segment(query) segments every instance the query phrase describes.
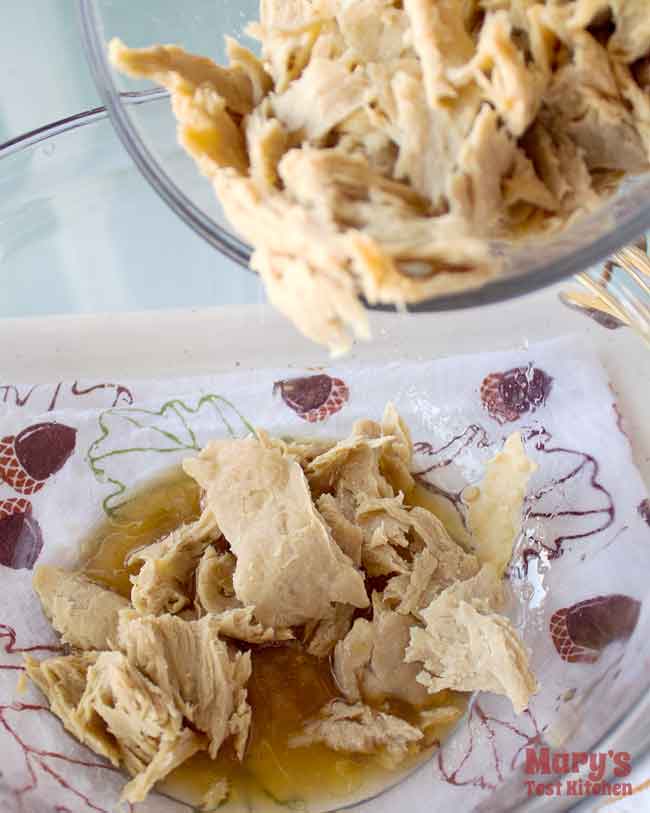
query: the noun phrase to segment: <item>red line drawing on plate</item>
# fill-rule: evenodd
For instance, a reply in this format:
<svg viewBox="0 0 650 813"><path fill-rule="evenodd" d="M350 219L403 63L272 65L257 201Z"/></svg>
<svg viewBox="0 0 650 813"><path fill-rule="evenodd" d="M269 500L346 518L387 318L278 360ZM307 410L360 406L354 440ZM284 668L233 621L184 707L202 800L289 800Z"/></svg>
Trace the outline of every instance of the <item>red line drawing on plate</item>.
<svg viewBox="0 0 650 813"><path fill-rule="evenodd" d="M43 750L26 742L18 733L15 727L8 718L10 713L22 714L32 712L49 714L49 710L41 705L18 703L0 705L0 725L21 749L27 773L27 780L23 786L9 789L17 802L19 811L33 811L34 807L25 807L25 796L36 789L39 783L38 770L48 775L64 790L70 792L78 800L84 803L85 807L98 813L110 813L106 809L97 805L86 795L76 788L51 765L50 761L59 761L69 765L86 768L95 768L113 772L117 772L116 768L107 763L74 759L58 752Z"/></svg>
<svg viewBox="0 0 650 813"><path fill-rule="evenodd" d="M466 513L462 499L462 493L467 484L463 478L458 479L457 485L452 487L449 483L444 487L441 482L432 482L427 476L452 466L463 451L473 446L477 448L487 448L490 444L485 428L477 424L471 424L463 431L457 434L441 446L435 448L431 443L421 441L414 444L414 453L434 458L433 462L423 468L413 471L413 475L417 483L432 494L449 502L457 514L463 526L467 532Z"/></svg>
<svg viewBox="0 0 650 813"><path fill-rule="evenodd" d="M124 385L110 382L102 382L85 386L80 385L78 379L71 383L61 381L54 385L39 385L25 386L11 383L0 385L0 402L19 408L22 408L33 402L41 395L45 396L43 403L43 411L54 411L62 395L69 393L76 397L83 397L100 390L105 390L112 400L109 404L103 404L99 406L117 406L120 402L130 405L134 403L134 396L131 390Z"/></svg>
<svg viewBox="0 0 650 813"><path fill-rule="evenodd" d="M616 418L616 425L619 431L629 440L629 437L626 430L624 418L622 413L619 408L617 401L613 401L612 405Z"/></svg>
<svg viewBox="0 0 650 813"><path fill-rule="evenodd" d="M10 399L10 395L13 395L14 406L21 407L26 405L37 388L37 385L33 385L22 394L16 385L10 384L0 386L0 393L2 393L2 402L6 404Z"/></svg>
<svg viewBox="0 0 650 813"><path fill-rule="evenodd" d="M465 735L468 741L454 765L443 744L437 755L437 764L443 779L450 784L460 787L467 786L474 786L484 790L494 790L504 778L504 748L500 752L496 746L496 732L499 727L514 736L517 745L508 761L510 769L514 769L520 756L525 748L540 742L543 732L530 709L525 711L514 722L500 719L485 711L479 700L473 702L469 712ZM477 765L473 765L476 744L479 739L487 739L490 744L488 757L489 765L485 764L486 753L482 752Z"/></svg>
<svg viewBox="0 0 650 813"><path fill-rule="evenodd" d="M16 647L17 636L14 628L8 625L0 623L0 640L4 639L8 642L4 646L4 651L8 654L17 654L35 652L39 651L44 652L59 653L65 649L62 645L38 644L26 647Z"/></svg>
<svg viewBox="0 0 650 813"><path fill-rule="evenodd" d="M444 453L448 453L444 457L423 470L413 473L417 476L423 476L434 470L443 468L453 463L462 451L472 445L482 448L489 446L489 441L485 429L477 424L470 424L463 432L456 435L441 447L435 448L429 442L415 442L414 447L414 452L431 456L438 456Z"/></svg>
<svg viewBox="0 0 650 813"><path fill-rule="evenodd" d="M89 768L96 768L113 772L119 771L107 762L98 761L94 756L90 759L76 759L57 752L39 748L26 742L16 729L16 725L10 718L12 714L36 713L50 715L59 723L58 719L50 711L47 706L31 703L13 702L0 705L0 725L22 750L28 779L22 787L10 789L17 803L19 811L32 811L34 807L25 807L24 796L38 787L38 769L54 779L61 788L70 792L89 809L105 813L109 812L98 806L87 796L74 787L69 780L50 764L51 760L62 762L76 767ZM4 652L11 655L36 652L59 653L66 648L58 645L38 644L27 646L17 646L17 636L14 628L6 624L0 624L0 640L4 640ZM0 669L21 668L16 666L0 665ZM66 806L60 805L55 810L66 810ZM129 810L134 809L129 804Z"/></svg>
<svg viewBox="0 0 650 813"><path fill-rule="evenodd" d="M74 381L71 387L72 394L76 396L81 396L89 394L97 390L104 389L115 390L115 395L111 407L115 407L121 399L131 406L134 402L134 397L130 389L123 385L108 383L103 383L97 384L84 388L79 388L79 381Z"/></svg>
<svg viewBox="0 0 650 813"><path fill-rule="evenodd" d="M581 450L552 446L553 435L540 425L521 427L524 444L532 445L537 454L552 456L561 466L560 475L550 478L529 495L526 502L523 521L524 528L523 543L516 548L513 562L526 573L531 559L544 555L551 560L561 556L566 543L593 538L613 525L616 513L612 495L600 480L600 465L594 456ZM469 447L484 448L490 445L486 430L478 424L471 424L445 444L437 448L427 442L414 443L415 452L435 458L429 465L413 472L418 483L432 494L443 498L454 508L463 529L467 530L465 505L462 500L462 492L468 484L460 472L455 470L458 456ZM572 487L580 488L582 492L578 504L571 496ZM539 521L543 521L543 534L539 532ZM445 478L440 476L445 470Z"/></svg>
<svg viewBox="0 0 650 813"><path fill-rule="evenodd" d="M109 810L96 804L94 800L75 787L70 780L51 764L61 763L65 767L71 766L75 769L98 769L121 775L122 771L106 761L100 761L89 749L85 748L89 755L90 759L79 759L54 751L45 750L26 742L17 731L16 724L9 720L10 713L22 714L31 712L52 717L59 726L61 721L44 705L16 702L9 704L0 704L0 726L22 751L27 776L24 784L17 788L7 788L16 800L18 813L34 813L35 809L33 805L25 806L25 796L39 788L38 769L56 781L61 789L69 792L78 800L84 803L85 807L98 813L110 813L116 809L113 803ZM193 806L165 794L161 794L177 804L179 810L183 809L196 810ZM70 810L64 804L58 804L53 810L60 811ZM128 813L133 813L136 807L131 803L127 803ZM35 648L22 651L33 651ZM42 802L42 797L36 801Z"/></svg>
<svg viewBox="0 0 650 813"><path fill-rule="evenodd" d="M526 443L534 442L534 448L541 454L563 458L570 467L565 474L551 479L527 498L526 521L542 519L546 520L544 539L533 532L527 534L526 545L518 554L525 572L531 558L538 558L542 553L551 560L563 555L565 543L594 537L612 526L616 517L615 505L611 493L600 481L600 466L594 455L579 450L550 445L553 436L543 427L524 427L522 433ZM574 505L569 494L569 487L580 482L582 478L587 478L589 497L593 504ZM553 528L557 524L560 531L557 535Z"/></svg>
<svg viewBox="0 0 650 813"><path fill-rule="evenodd" d="M13 627L0 623L0 641L5 639L4 652L10 655L35 652L59 653L66 649L59 645L53 645L39 644L26 647L16 647L16 633ZM16 664L0 664L0 671L24 671L24 666Z"/></svg>

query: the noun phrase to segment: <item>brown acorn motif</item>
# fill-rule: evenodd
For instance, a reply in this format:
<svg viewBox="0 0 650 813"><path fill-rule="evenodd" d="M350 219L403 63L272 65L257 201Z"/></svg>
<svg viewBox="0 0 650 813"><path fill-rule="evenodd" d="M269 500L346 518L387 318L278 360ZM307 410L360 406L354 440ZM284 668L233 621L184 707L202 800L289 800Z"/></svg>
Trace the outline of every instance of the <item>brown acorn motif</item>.
<svg viewBox="0 0 650 813"><path fill-rule="evenodd" d="M32 514L32 507L28 500L21 498L11 498L0 502L0 564L15 569L32 569L43 547L43 540L40 526Z"/></svg>
<svg viewBox="0 0 650 813"><path fill-rule="evenodd" d="M513 368L507 371L491 373L483 380L480 390L481 401L490 415L501 424L517 420L522 414L533 411L545 403L551 390L552 378L543 370L530 365L526 367Z"/></svg>
<svg viewBox="0 0 650 813"><path fill-rule="evenodd" d="M77 430L71 427L53 422L45 422L30 426L22 430L18 435L5 437L0 440L0 478L18 493L26 495L34 494L41 489L49 477L61 469L74 450Z"/></svg>
<svg viewBox="0 0 650 813"><path fill-rule="evenodd" d="M638 512L642 519L650 526L650 499L646 498L639 504L638 508Z"/></svg>
<svg viewBox="0 0 650 813"><path fill-rule="evenodd" d="M617 594L597 596L557 611L552 615L550 622L550 631L555 648L562 659L569 663L595 663L606 646L616 640L627 640L632 634L638 622L641 606L641 602L628 596Z"/></svg>
<svg viewBox="0 0 650 813"><path fill-rule="evenodd" d="M311 423L323 421L340 410L349 399L349 389L342 379L330 377L324 373L311 376L283 380L273 383L273 395L279 392L285 404L293 410L301 418Z"/></svg>

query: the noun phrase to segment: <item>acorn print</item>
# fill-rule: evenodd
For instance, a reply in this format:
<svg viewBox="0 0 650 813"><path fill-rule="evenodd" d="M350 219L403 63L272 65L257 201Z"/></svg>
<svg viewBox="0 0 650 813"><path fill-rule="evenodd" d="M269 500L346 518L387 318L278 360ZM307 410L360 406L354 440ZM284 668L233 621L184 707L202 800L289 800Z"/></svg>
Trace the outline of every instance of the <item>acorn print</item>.
<svg viewBox="0 0 650 813"><path fill-rule="evenodd" d="M522 414L531 411L544 404L550 392L552 384L552 378L541 369L530 366L514 368L502 373L498 372L489 374L482 382L480 390L481 400L489 415L502 424L517 420Z"/></svg>
<svg viewBox="0 0 650 813"><path fill-rule="evenodd" d="M29 495L33 494L42 488L48 478L61 469L74 450L77 430L71 427L53 422L44 422L27 427L15 436L7 436L0 440L0 478L20 494Z"/></svg>
<svg viewBox="0 0 650 813"><path fill-rule="evenodd" d="M563 660L569 663L595 663L606 646L616 640L627 640L632 634L640 616L641 602L628 596L617 594L598 596L557 611L552 615L550 622L551 637L558 653Z"/></svg>
<svg viewBox="0 0 650 813"><path fill-rule="evenodd" d="M41 530L37 521L32 515L32 507L28 500L21 498L11 498L0 502L0 564L16 569L32 569L43 547L43 540Z"/></svg>
<svg viewBox="0 0 650 813"><path fill-rule="evenodd" d="M289 379L275 382L273 386L273 395L280 393L283 400L299 417L311 423L323 421L340 410L349 398L349 391L347 386L340 378L333 378L324 374L319 374L311 376Z"/></svg>
<svg viewBox="0 0 650 813"><path fill-rule="evenodd" d="M646 498L639 505L637 510L642 519L650 526L650 499Z"/></svg>

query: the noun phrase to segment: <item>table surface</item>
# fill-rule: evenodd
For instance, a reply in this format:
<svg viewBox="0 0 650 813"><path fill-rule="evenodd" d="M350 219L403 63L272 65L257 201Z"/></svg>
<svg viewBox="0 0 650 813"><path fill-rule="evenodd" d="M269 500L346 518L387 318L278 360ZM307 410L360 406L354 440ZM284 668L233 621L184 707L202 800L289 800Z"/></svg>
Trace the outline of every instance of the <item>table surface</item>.
<svg viewBox="0 0 650 813"><path fill-rule="evenodd" d="M99 98L87 69L78 29L76 3L72 0L26 0L7 4L3 9L3 19L0 28L0 51L3 55L3 80L0 92L0 143L44 124L101 105ZM593 813L600 809L617 813L633 813L650 810L650 787L629 798L616 802L601 800L579 805L580 813ZM631 778L635 786L642 785L650 779L650 758L636 768ZM226 259L215 255L215 263L231 264Z"/></svg>
<svg viewBox="0 0 650 813"><path fill-rule="evenodd" d="M3 80L0 95L0 143L19 134L85 109L100 105L99 98L87 69L78 31L76 4L73 0L27 0L4 4L2 24L0 28L0 51L3 55ZM47 56L46 63L39 55Z"/></svg>

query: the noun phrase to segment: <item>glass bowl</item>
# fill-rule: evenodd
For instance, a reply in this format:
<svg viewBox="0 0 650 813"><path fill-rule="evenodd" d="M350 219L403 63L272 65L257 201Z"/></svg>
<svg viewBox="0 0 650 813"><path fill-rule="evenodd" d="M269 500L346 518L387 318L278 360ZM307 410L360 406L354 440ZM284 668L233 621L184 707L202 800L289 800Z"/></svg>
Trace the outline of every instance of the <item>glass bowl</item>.
<svg viewBox="0 0 650 813"><path fill-rule="evenodd" d="M201 306L265 301L262 287L255 274L215 274L215 266L231 264L201 240L187 240L186 229L175 215L154 194L116 138L105 110L100 107L45 126L0 145L0 278L4 290L0 301L0 317L70 313L90 313ZM164 113L168 101L146 93L132 98L132 103L145 105L153 117ZM152 251L152 247L159 246L164 235L164 251ZM178 284L179 266L182 270L183 284Z"/></svg>
<svg viewBox="0 0 650 813"><path fill-rule="evenodd" d="M147 0L134 4L126 0L79 0L81 26L88 59L97 87L120 138L141 171L157 192L188 225L218 250L243 266L248 266L251 248L241 241L226 220L208 182L200 178L192 162L176 143L174 120L170 109L133 104L133 92L150 87L149 83L131 80L114 71L107 60L106 43L116 35L133 48L160 42L180 44L188 50L224 61L224 35L243 36L244 25L258 15L258 0L193 0L189 5ZM480 288L441 296L410 307L414 311L441 310L495 302L531 291L587 269L634 239L650 226L650 173L629 181L598 211L578 221L561 234L503 248L506 270ZM250 40L245 44L255 50L255 43Z"/></svg>
<svg viewBox="0 0 650 813"><path fill-rule="evenodd" d="M617 427L615 404L620 413L640 472L650 483L650 423L646 420L650 355L634 331L613 320L588 318L594 313L567 308L557 299L564 286L555 286L515 301L426 315L372 313L373 343L356 345L348 359L334 369L326 353L303 339L278 314L263 303L255 275L229 273L228 262L186 228L158 199L120 146L104 110L97 109L45 127L0 147L0 271L2 278L0 341L3 381L0 387L0 415L20 421L21 409L39 403L42 413L53 408L62 391L73 393L80 407L113 404L118 380L137 395L137 381L155 377L163 394L165 377L245 372L252 383L259 381L267 402L278 377L306 376L325 371L347 377L348 364L360 369L379 364L402 365L449 359L449 374L439 379L440 406L450 405L454 390L450 383L460 355L517 349L530 363L555 364L537 350L540 342L566 335L590 346L599 356L615 394L606 393L607 416L601 435L613 430L619 450L627 447ZM551 702L536 728L529 716L513 719L504 708L478 702L444 746L441 764L438 756L386 794L356 806L357 813L429 812L433 809L551 811L568 809L577 798L529 797L526 788L525 746L569 752L626 752L634 762L650 749L650 602L646 598L650 530L635 500L617 502L614 527L597 537L595 545L577 545L540 569L512 575L511 583L518 597L516 614ZM595 663L564 661L550 639L553 615L586 599L621 594L644 601L633 636L606 645ZM0 786L0 806L9 811L53 809L45 783L17 802L14 789L29 785L28 767L5 761ZM586 484L592 475L612 492L625 482L626 469L605 455L598 458L599 474L583 467ZM552 410L567 385L577 400L573 415L576 423L587 420L579 365L573 382L556 378L547 407ZM15 692L15 672L0 671L0 716L21 699ZM129 97L129 105L166 117L166 100L148 94ZM6 592L29 582L29 573L0 568ZM180 813L184 807L153 795L142 811ZM287 407L281 419L285 433L311 432ZM420 395L415 381L394 396L416 404ZM2 665L19 663L4 631ZM432 434L445 430L433 408L424 412ZM479 410L478 421L488 422L493 438L508 430ZM571 488L559 486L562 510L571 511ZM0 726L0 744L4 756L15 743ZM84 803L72 797L58 809L85 810ZM574 357L571 343L556 353L559 363ZM337 435L349 430L347 412L334 426ZM490 359L489 371L504 370L503 361ZM508 738L495 757L494 736ZM571 426L566 427L564 447L571 448ZM17 616L26 611L18 604L9 609ZM480 376L475 382L475 402L479 402ZM540 604L540 577L547 596ZM620 615L614 600L610 620ZM38 745L38 729L27 742ZM222 282L214 269L223 263ZM83 768L72 774L75 786ZM31 396L33 383L44 382ZM541 409L529 418L541 419Z"/></svg>

